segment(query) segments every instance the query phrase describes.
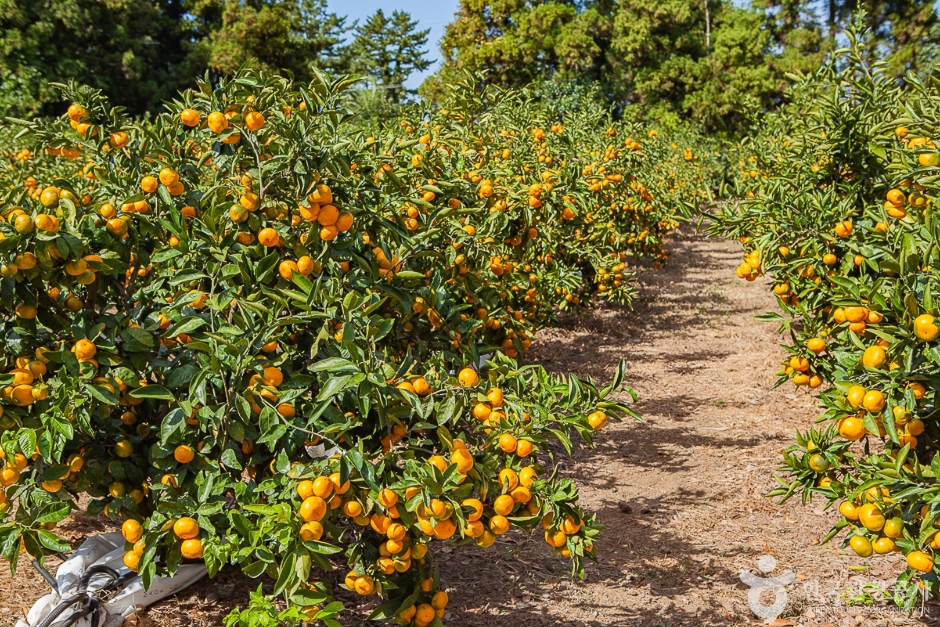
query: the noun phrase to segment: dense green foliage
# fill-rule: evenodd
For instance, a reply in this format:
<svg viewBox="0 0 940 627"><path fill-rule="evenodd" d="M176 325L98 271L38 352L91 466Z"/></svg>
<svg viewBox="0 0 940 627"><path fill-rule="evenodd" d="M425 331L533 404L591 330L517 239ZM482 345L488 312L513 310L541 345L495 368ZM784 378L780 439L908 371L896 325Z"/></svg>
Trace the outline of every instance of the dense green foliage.
<svg viewBox="0 0 940 627"><path fill-rule="evenodd" d="M315 68L338 74L351 69L400 84L412 71L425 69L429 62L423 58L427 32L418 30L408 14L396 12L388 20L380 12L356 31L346 18L326 10L326 0L157 0L145 2L137 0L51 0L41 3L30 0L3 0L0 4L0 68L31 79L26 92L46 113L59 112L61 94L49 84L73 79L96 88L133 113L158 112L162 103L207 71L216 78L232 74L245 64L264 71L286 70L299 80L310 81ZM375 50L376 42L398 43L380 56ZM365 66L361 61L371 56L373 60ZM394 99L404 96L399 90Z"/></svg>
<svg viewBox="0 0 940 627"><path fill-rule="evenodd" d="M879 45L888 53L888 70L897 77L928 62L932 55L930 30L937 22L936 10L928 2L829 2L822 17L813 12L817 3L801 1L755 3L751 9L726 0L674 0L627 3L558 0L549 2L462 0L457 18L448 28L441 48L446 65L423 85L422 92L433 99L456 74L465 70L488 70L490 80L507 87L546 78L599 82L609 99L618 106L637 103L651 119L693 118L713 131L741 134L747 122L743 112L748 102L772 109L783 101L787 72L813 70L836 47L854 8L865 9Z"/></svg>

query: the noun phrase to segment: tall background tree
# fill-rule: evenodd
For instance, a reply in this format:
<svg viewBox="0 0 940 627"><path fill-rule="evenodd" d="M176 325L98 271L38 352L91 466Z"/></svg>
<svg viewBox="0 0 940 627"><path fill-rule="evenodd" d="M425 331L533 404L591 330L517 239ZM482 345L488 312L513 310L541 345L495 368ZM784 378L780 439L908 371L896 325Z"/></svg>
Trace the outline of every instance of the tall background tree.
<svg viewBox="0 0 940 627"><path fill-rule="evenodd" d="M357 28L349 52L353 69L373 78L377 87L385 89L389 100L399 104L406 95L406 89L403 85L412 73L427 70L434 62L426 58L429 29L418 31L418 22L407 13L395 10L388 18L380 8L363 24Z"/></svg>
<svg viewBox="0 0 940 627"><path fill-rule="evenodd" d="M195 62L203 64L211 70L223 74L231 73L245 63L270 71L288 70L297 78L303 80L311 77L311 66L339 72L349 70L349 52L343 44L350 27L346 24L347 18L327 11L326 0L193 0L190 13L201 25L199 31L202 35L194 47Z"/></svg>
<svg viewBox="0 0 940 627"><path fill-rule="evenodd" d="M48 85L49 81L63 82L73 78L116 96L115 101L137 111L145 110L153 104L172 96L181 85L179 69L186 63L189 41L193 35L190 22L184 18L187 9L183 0L142 1L138 0L45 0L0 0L0 67L24 76L34 71L38 76L32 96L42 104L58 101L58 91Z"/></svg>
<svg viewBox="0 0 940 627"><path fill-rule="evenodd" d="M889 59L889 69L900 78L908 71L922 69L925 55L936 50L937 12L931 0L755 0L751 8L729 0L460 0L459 10L441 42L444 66L422 86L421 93L432 99L461 71L484 71L489 82L512 87L544 79L596 81L618 109L641 104L644 114L663 119L695 119L713 131L737 133L745 121L740 111L744 102L754 100L770 109L782 100L788 72L806 71L819 66L825 56L839 45L840 37L855 13L866 10L866 21Z"/></svg>
<svg viewBox="0 0 940 627"><path fill-rule="evenodd" d="M109 98L136 113L159 110L160 104L207 70L219 74L229 73L246 63L273 70L289 70L299 79L309 78L311 66L338 72L349 70L348 46L344 46L344 35L350 30L346 18L327 11L325 0L92 0L0 0L0 68L24 77L29 74L35 100L49 109L61 97L48 83L73 79L103 90Z"/></svg>

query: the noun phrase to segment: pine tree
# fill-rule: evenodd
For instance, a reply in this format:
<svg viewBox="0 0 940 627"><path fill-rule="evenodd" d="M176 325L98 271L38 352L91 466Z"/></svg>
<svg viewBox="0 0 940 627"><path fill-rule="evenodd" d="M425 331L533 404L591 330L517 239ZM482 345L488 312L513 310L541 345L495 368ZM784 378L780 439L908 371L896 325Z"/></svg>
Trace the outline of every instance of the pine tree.
<svg viewBox="0 0 940 627"><path fill-rule="evenodd" d="M426 46L430 29L417 31L418 21L412 20L410 14L396 10L388 18L380 8L364 24L356 29L356 34L350 49L353 69L374 78L378 86L388 90L387 95L392 102L399 103L403 100L407 92L403 84L413 72L427 70L434 62L424 57L427 53Z"/></svg>

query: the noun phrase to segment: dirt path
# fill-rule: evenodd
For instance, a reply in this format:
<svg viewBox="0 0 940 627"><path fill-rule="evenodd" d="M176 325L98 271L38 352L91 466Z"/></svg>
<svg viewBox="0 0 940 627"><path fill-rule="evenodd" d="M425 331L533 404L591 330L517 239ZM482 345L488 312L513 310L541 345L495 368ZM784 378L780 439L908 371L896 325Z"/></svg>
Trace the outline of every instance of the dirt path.
<svg viewBox="0 0 940 627"><path fill-rule="evenodd" d="M836 518L818 502L804 508L797 501L779 507L761 496L774 487L773 473L796 428L806 429L817 415L811 397L788 386L770 389L783 352L778 346L775 324L757 322L754 316L776 308L766 284L741 282L732 272L741 255L733 243L700 237L687 228L672 240L669 267L642 272L642 290L634 312L606 307L539 335L534 357L549 369L609 380L620 357L628 360L627 380L639 394L638 408L646 422L613 424L598 440L597 451L579 450L567 474L578 480L585 509L593 509L607 528L599 542L599 563L590 567L584 584L567 579L563 560L552 557L540 538L521 538L509 549L487 556L459 550L442 569L452 595L455 624L477 627L486 625L681 626L764 624L748 609L747 587L738 578L742 568L758 574L757 558L769 553L778 564L771 576L794 570L797 580L788 587L789 605L784 613L796 625L908 625L933 623L905 618L879 607L846 607L842 594L869 581L891 582L900 568L900 556L864 561L832 545L818 545Z"/></svg>
<svg viewBox="0 0 940 627"><path fill-rule="evenodd" d="M863 561L833 545L818 545L835 518L817 503L804 508L796 502L779 507L761 496L774 486L773 473L796 428L806 429L816 414L811 397L788 386L771 391L772 375L782 357L773 324L757 322L753 316L775 308L765 284L740 282L732 273L740 255L732 243L700 237L687 228L670 243L672 258L667 269L642 271L642 290L634 312L605 307L540 335L533 356L551 370L609 379L620 357L628 360L627 380L641 396L636 406L646 422L612 424L602 433L595 452L582 447L564 470L582 486L582 501L607 527L598 544L600 563L589 566L585 583L569 579L564 559L552 556L541 538L514 533L488 552L467 546L441 554L441 575L452 600L445 623L462 627L576 625L580 627L753 625L766 624L748 608L748 588L738 578L742 569L758 574L757 559L769 553L778 563L771 577L792 569L797 579L787 587L789 603L778 626L907 625L938 624L927 618L912 619L887 610L884 606L846 606L846 596L857 599L863 582L891 583L901 567L898 556ZM145 614L143 624L165 627L218 625L233 603L244 602L251 584L229 569L217 581L200 584ZM21 579L11 585L7 573L0 572L0 627L12 625L22 606L42 592L42 584L26 565ZM360 625L362 615L350 610L343 624Z"/></svg>

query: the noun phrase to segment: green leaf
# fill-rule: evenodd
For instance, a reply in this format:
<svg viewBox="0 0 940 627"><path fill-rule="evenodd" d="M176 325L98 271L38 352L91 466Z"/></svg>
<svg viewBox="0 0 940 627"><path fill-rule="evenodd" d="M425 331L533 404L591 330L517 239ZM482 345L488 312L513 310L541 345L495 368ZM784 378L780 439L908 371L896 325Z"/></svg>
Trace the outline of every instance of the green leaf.
<svg viewBox="0 0 940 627"><path fill-rule="evenodd" d="M188 283L200 280L208 277L202 272L190 269L191 270L184 270L176 274L168 283L172 286L177 286L184 283Z"/></svg>
<svg viewBox="0 0 940 627"><path fill-rule="evenodd" d="M71 510L69 503L65 502L56 502L44 506L40 512L34 520L37 523L57 523L67 518Z"/></svg>
<svg viewBox="0 0 940 627"><path fill-rule="evenodd" d="M119 405L119 400L105 388L96 385L84 384L83 387L92 397L99 401L108 405Z"/></svg>
<svg viewBox="0 0 940 627"><path fill-rule="evenodd" d="M206 324L206 320L200 317L194 316L188 316L179 320L166 330L166 335L169 337L174 337L182 333L188 334L200 328Z"/></svg>
<svg viewBox="0 0 940 627"><path fill-rule="evenodd" d="M166 383L168 387L174 389L182 387L190 382L197 372L197 368L191 364L187 364L172 370L167 378Z"/></svg>
<svg viewBox="0 0 940 627"><path fill-rule="evenodd" d="M160 444L165 445L179 435L185 434L186 424L186 417L181 409L175 408L166 415L163 419L160 426Z"/></svg>
<svg viewBox="0 0 940 627"><path fill-rule="evenodd" d="M233 469L240 470L243 468L238 459L235 451L231 449L226 449L223 453L221 457L221 462L226 466Z"/></svg>
<svg viewBox="0 0 940 627"><path fill-rule="evenodd" d="M348 360L337 357L330 357L317 362L312 366L307 369L311 372L318 372L327 371L334 374L349 374L359 372L358 367Z"/></svg>
<svg viewBox="0 0 940 627"><path fill-rule="evenodd" d="M174 400L174 395L166 388L160 385L148 385L132 390L129 394L132 398L141 399Z"/></svg>
<svg viewBox="0 0 940 627"><path fill-rule="evenodd" d="M48 549L58 552L67 552L71 551L71 545L60 538L48 530L40 529L38 532L38 537L41 544Z"/></svg>
<svg viewBox="0 0 940 627"><path fill-rule="evenodd" d="M124 349L131 352L148 352L155 344L155 339L153 334L143 329L131 327L121 331L120 336L124 341Z"/></svg>

